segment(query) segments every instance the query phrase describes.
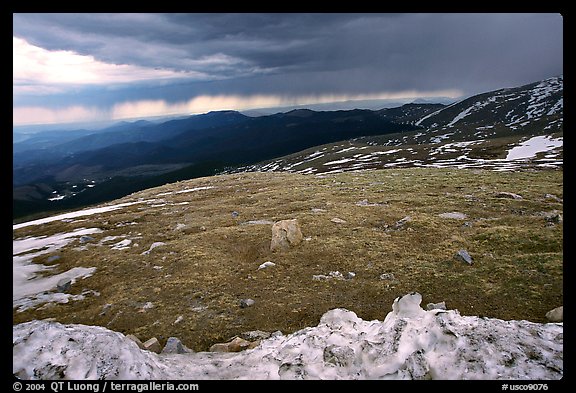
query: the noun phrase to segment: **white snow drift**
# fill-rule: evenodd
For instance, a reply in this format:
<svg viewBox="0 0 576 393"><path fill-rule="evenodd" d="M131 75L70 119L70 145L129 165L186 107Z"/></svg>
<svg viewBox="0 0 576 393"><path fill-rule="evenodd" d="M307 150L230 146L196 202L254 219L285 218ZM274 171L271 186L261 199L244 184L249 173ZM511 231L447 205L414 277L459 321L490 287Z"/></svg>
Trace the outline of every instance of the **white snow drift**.
<svg viewBox="0 0 576 393"><path fill-rule="evenodd" d="M460 315L457 310L436 310L424 311L420 306L421 294L413 293L395 300L391 311L383 321L364 321L353 312L342 309L334 309L323 315L318 326L306 328L289 335L277 334L263 341L256 348L238 353L201 352L184 354L157 354L139 349L135 343L120 333L100 327L80 325L63 325L57 322L34 321L13 326L13 374L24 379L323 379L559 379L563 377L563 323L538 324L526 321L509 321Z"/></svg>

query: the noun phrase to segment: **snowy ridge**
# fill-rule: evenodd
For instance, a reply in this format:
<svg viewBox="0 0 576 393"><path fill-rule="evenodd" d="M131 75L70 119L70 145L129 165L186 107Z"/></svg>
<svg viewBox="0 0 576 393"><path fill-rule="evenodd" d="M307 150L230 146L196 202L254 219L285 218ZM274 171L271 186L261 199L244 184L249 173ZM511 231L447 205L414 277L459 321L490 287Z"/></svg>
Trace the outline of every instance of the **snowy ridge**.
<svg viewBox="0 0 576 393"><path fill-rule="evenodd" d="M414 124L434 129L439 128L443 129L471 125L479 125L476 123L491 121L493 125L500 123L513 129L527 125L546 116L561 116L563 112L563 75L516 88L507 88L471 97L436 111L421 118Z"/></svg>
<svg viewBox="0 0 576 393"><path fill-rule="evenodd" d="M23 379L317 379L558 379L563 378L563 323L538 324L526 321L509 321L460 315L457 310L422 310L420 293L412 293L396 299L384 321L364 321L353 312L343 309L334 309L324 314L316 327L309 327L288 335L277 333L253 349L235 353L202 352L183 354L157 354L140 350L135 343L121 334L101 327L81 325L65 325L55 322L37 320L13 326L13 375Z"/></svg>

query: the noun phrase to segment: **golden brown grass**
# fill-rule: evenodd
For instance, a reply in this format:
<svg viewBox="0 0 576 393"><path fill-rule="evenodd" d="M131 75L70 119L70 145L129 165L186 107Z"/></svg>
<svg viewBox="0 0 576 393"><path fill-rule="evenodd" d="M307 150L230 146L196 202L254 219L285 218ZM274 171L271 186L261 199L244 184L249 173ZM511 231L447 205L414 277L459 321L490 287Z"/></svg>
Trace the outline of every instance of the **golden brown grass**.
<svg viewBox="0 0 576 393"><path fill-rule="evenodd" d="M82 251L76 241L60 251L56 273L76 266L97 267L95 275L72 285L72 293L80 293L85 287L100 292L100 296L88 296L85 300L12 314L15 324L33 319L53 318L64 323L96 324L147 340L154 335L163 343L170 336L178 336L189 348L199 351L247 330L291 332L317 323L324 312L337 306L352 310L365 319L384 319L395 297L415 290L422 294L424 303L445 301L449 309L458 309L462 314L545 322L545 313L563 303L563 224L549 225L541 212L562 211L562 203L545 197L545 193L563 197L562 171L491 172L493 171L413 168L336 174L321 177L282 173L256 173L228 175L178 182L128 196L118 202L157 199L75 222L56 222L16 230L15 238L65 232L82 227L98 227L104 230ZM250 220L278 220L298 218L306 241L285 252L270 252L271 225L241 225ZM356 277L346 280L315 280L311 277L333 271L354 272ZM452 257L461 247L469 251L475 262L470 266ZM133 239L131 249L114 251L110 246L124 238ZM161 196L156 194L209 185L212 189ZM439 218L438 214L456 211L468 215L465 220ZM523 195L521 201L495 197L500 190ZM238 302L245 297L256 300L254 307L241 308ZM140 255L154 242L166 242L148 255ZM258 271L259 264L271 260L276 266ZM103 244L99 243L105 236L126 236ZM394 224L408 215L412 219L397 229ZM379 279L383 273L392 273L397 281ZM365 200L377 206L357 206L357 202ZM347 223L331 222L338 217ZM142 308L149 301L154 308ZM37 258L42 264L47 255ZM111 304L103 314L104 305Z"/></svg>

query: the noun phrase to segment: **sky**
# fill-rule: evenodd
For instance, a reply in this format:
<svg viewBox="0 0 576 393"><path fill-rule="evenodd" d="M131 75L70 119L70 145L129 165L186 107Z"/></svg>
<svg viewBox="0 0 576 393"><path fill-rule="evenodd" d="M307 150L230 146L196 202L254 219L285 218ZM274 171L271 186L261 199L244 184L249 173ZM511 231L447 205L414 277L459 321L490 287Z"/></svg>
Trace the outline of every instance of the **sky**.
<svg viewBox="0 0 576 393"><path fill-rule="evenodd" d="M321 104L355 100L387 100L397 102L456 100L487 91L525 84L563 74L563 20L560 14L437 13L427 14L330 13L322 14L292 13L190 14L14 13L13 18L13 125L91 122L203 113L215 110L239 110Z"/></svg>

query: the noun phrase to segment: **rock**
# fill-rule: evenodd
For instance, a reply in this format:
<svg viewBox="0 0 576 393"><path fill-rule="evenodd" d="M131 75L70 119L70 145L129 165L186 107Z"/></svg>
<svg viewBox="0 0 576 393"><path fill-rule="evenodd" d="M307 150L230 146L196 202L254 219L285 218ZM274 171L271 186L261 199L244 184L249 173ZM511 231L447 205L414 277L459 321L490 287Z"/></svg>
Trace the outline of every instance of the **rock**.
<svg viewBox="0 0 576 393"><path fill-rule="evenodd" d="M396 280L394 275L391 273L382 273L379 278L382 280L392 280L392 281Z"/></svg>
<svg viewBox="0 0 576 393"><path fill-rule="evenodd" d="M58 281L57 286L58 291L62 292L66 292L70 289L72 282L73 281L69 278L63 278Z"/></svg>
<svg viewBox="0 0 576 393"><path fill-rule="evenodd" d="M496 194L495 193L495 197L500 198L519 199L524 199L520 195L509 192L500 192Z"/></svg>
<svg viewBox="0 0 576 393"><path fill-rule="evenodd" d="M149 255L152 250L160 246L164 246L166 244L163 242L155 242L151 244L150 248L146 251L142 252L141 255Z"/></svg>
<svg viewBox="0 0 576 393"><path fill-rule="evenodd" d="M260 346L261 340L257 340L255 341L250 342L250 344L247 349L251 349L256 348L259 344Z"/></svg>
<svg viewBox="0 0 576 393"><path fill-rule="evenodd" d="M563 199L560 198L553 194L545 194L545 198L548 199L552 199L557 202L563 203Z"/></svg>
<svg viewBox="0 0 576 393"><path fill-rule="evenodd" d="M96 240L93 237L85 235L84 235L80 237L80 243L86 243Z"/></svg>
<svg viewBox="0 0 576 393"><path fill-rule="evenodd" d="M323 213L327 211L327 210L320 208L312 208L311 211L313 213Z"/></svg>
<svg viewBox="0 0 576 393"><path fill-rule="evenodd" d="M251 220L249 221L243 222L239 225L270 225L274 224L274 222L269 220Z"/></svg>
<svg viewBox="0 0 576 393"><path fill-rule="evenodd" d="M466 250L462 249L455 254L455 258L458 260L460 260L472 266L473 262L472 258Z"/></svg>
<svg viewBox="0 0 576 393"><path fill-rule="evenodd" d="M158 354L162 351L162 347L159 342L157 338L154 337L150 339L143 343L144 349Z"/></svg>
<svg viewBox="0 0 576 393"><path fill-rule="evenodd" d="M250 346L250 342L239 337L237 337L228 343L229 352L239 352L246 349Z"/></svg>
<svg viewBox="0 0 576 393"><path fill-rule="evenodd" d="M239 337L235 337L234 339L226 343L218 343L211 346L209 350L211 352L239 352L249 348L251 344L250 342Z"/></svg>
<svg viewBox="0 0 576 393"><path fill-rule="evenodd" d="M351 366L354 361L355 356L355 352L352 348L348 347L339 346L332 344L324 348L323 357L324 362L331 364L338 367L347 367Z"/></svg>
<svg viewBox="0 0 576 393"><path fill-rule="evenodd" d="M428 311L437 309L446 310L446 306L444 301L443 301L439 303L428 303L426 307L426 308Z"/></svg>
<svg viewBox="0 0 576 393"><path fill-rule="evenodd" d="M255 331L251 331L245 332L240 334L240 337L248 341L255 341L264 340L270 337L271 333L258 330L253 330Z"/></svg>
<svg viewBox="0 0 576 393"><path fill-rule="evenodd" d="M237 218L239 215L240 214L236 211L233 211L231 214L233 218Z"/></svg>
<svg viewBox="0 0 576 393"><path fill-rule="evenodd" d="M462 220L467 218L467 215L463 213L459 212L448 212L446 213L442 213L438 215L439 217L449 219L455 219Z"/></svg>
<svg viewBox="0 0 576 393"><path fill-rule="evenodd" d="M48 257L46 261L47 263L51 263L55 261L60 259L62 257L59 255L54 255L49 257Z"/></svg>
<svg viewBox="0 0 576 393"><path fill-rule="evenodd" d="M369 203L367 199L365 199L360 201L355 204L357 206L368 207L379 206L382 204L378 203Z"/></svg>
<svg viewBox="0 0 576 393"><path fill-rule="evenodd" d="M412 220L410 216L407 216L396 222L394 228L398 230L403 228L403 227L406 223L411 221Z"/></svg>
<svg viewBox="0 0 576 393"><path fill-rule="evenodd" d="M252 299L242 299L240 302L240 307L242 308L246 308L251 306L255 304L255 301Z"/></svg>
<svg viewBox="0 0 576 393"><path fill-rule="evenodd" d="M99 315L102 316L104 316L112 306L112 304L108 303L109 304L105 304L102 308L102 310Z"/></svg>
<svg viewBox="0 0 576 393"><path fill-rule="evenodd" d="M191 352L189 349L184 346L178 338L174 337L169 337L164 348L162 349L161 353L164 354L182 354Z"/></svg>
<svg viewBox="0 0 576 393"><path fill-rule="evenodd" d="M216 343L218 344L214 344L209 348L209 352L229 352L228 349L228 344L226 343Z"/></svg>
<svg viewBox="0 0 576 393"><path fill-rule="evenodd" d="M147 349L143 346L145 345L134 335L130 334L125 337L135 342L140 349Z"/></svg>
<svg viewBox="0 0 576 393"><path fill-rule="evenodd" d="M332 271L327 275L321 275L323 274L317 275L313 275L312 279L318 281L332 279L336 279L341 280L345 278L340 271ZM351 278L356 275L353 272L351 277L349 276L350 272L347 275L347 277Z"/></svg>
<svg viewBox="0 0 576 393"><path fill-rule="evenodd" d="M300 226L296 219L292 219L290 220L284 220L276 222L272 227L272 236L270 248L271 251L281 250L285 250L302 242L303 238Z"/></svg>
<svg viewBox="0 0 576 393"><path fill-rule="evenodd" d="M546 318L551 322L563 322L563 306L560 306L546 313Z"/></svg>
<svg viewBox="0 0 576 393"><path fill-rule="evenodd" d="M343 277L346 279L351 279L355 277L357 275L353 272L349 272Z"/></svg>
<svg viewBox="0 0 576 393"><path fill-rule="evenodd" d="M561 214L557 213L553 213L547 216L546 217L546 221L551 224L558 224L563 222L563 219Z"/></svg>
<svg viewBox="0 0 576 393"><path fill-rule="evenodd" d="M344 224L348 222L344 220L339 218L333 218L332 217L331 222L340 224Z"/></svg>
<svg viewBox="0 0 576 393"><path fill-rule="evenodd" d="M275 266L276 264L270 261L269 261L262 263L258 268L258 270L264 269L266 268Z"/></svg>

